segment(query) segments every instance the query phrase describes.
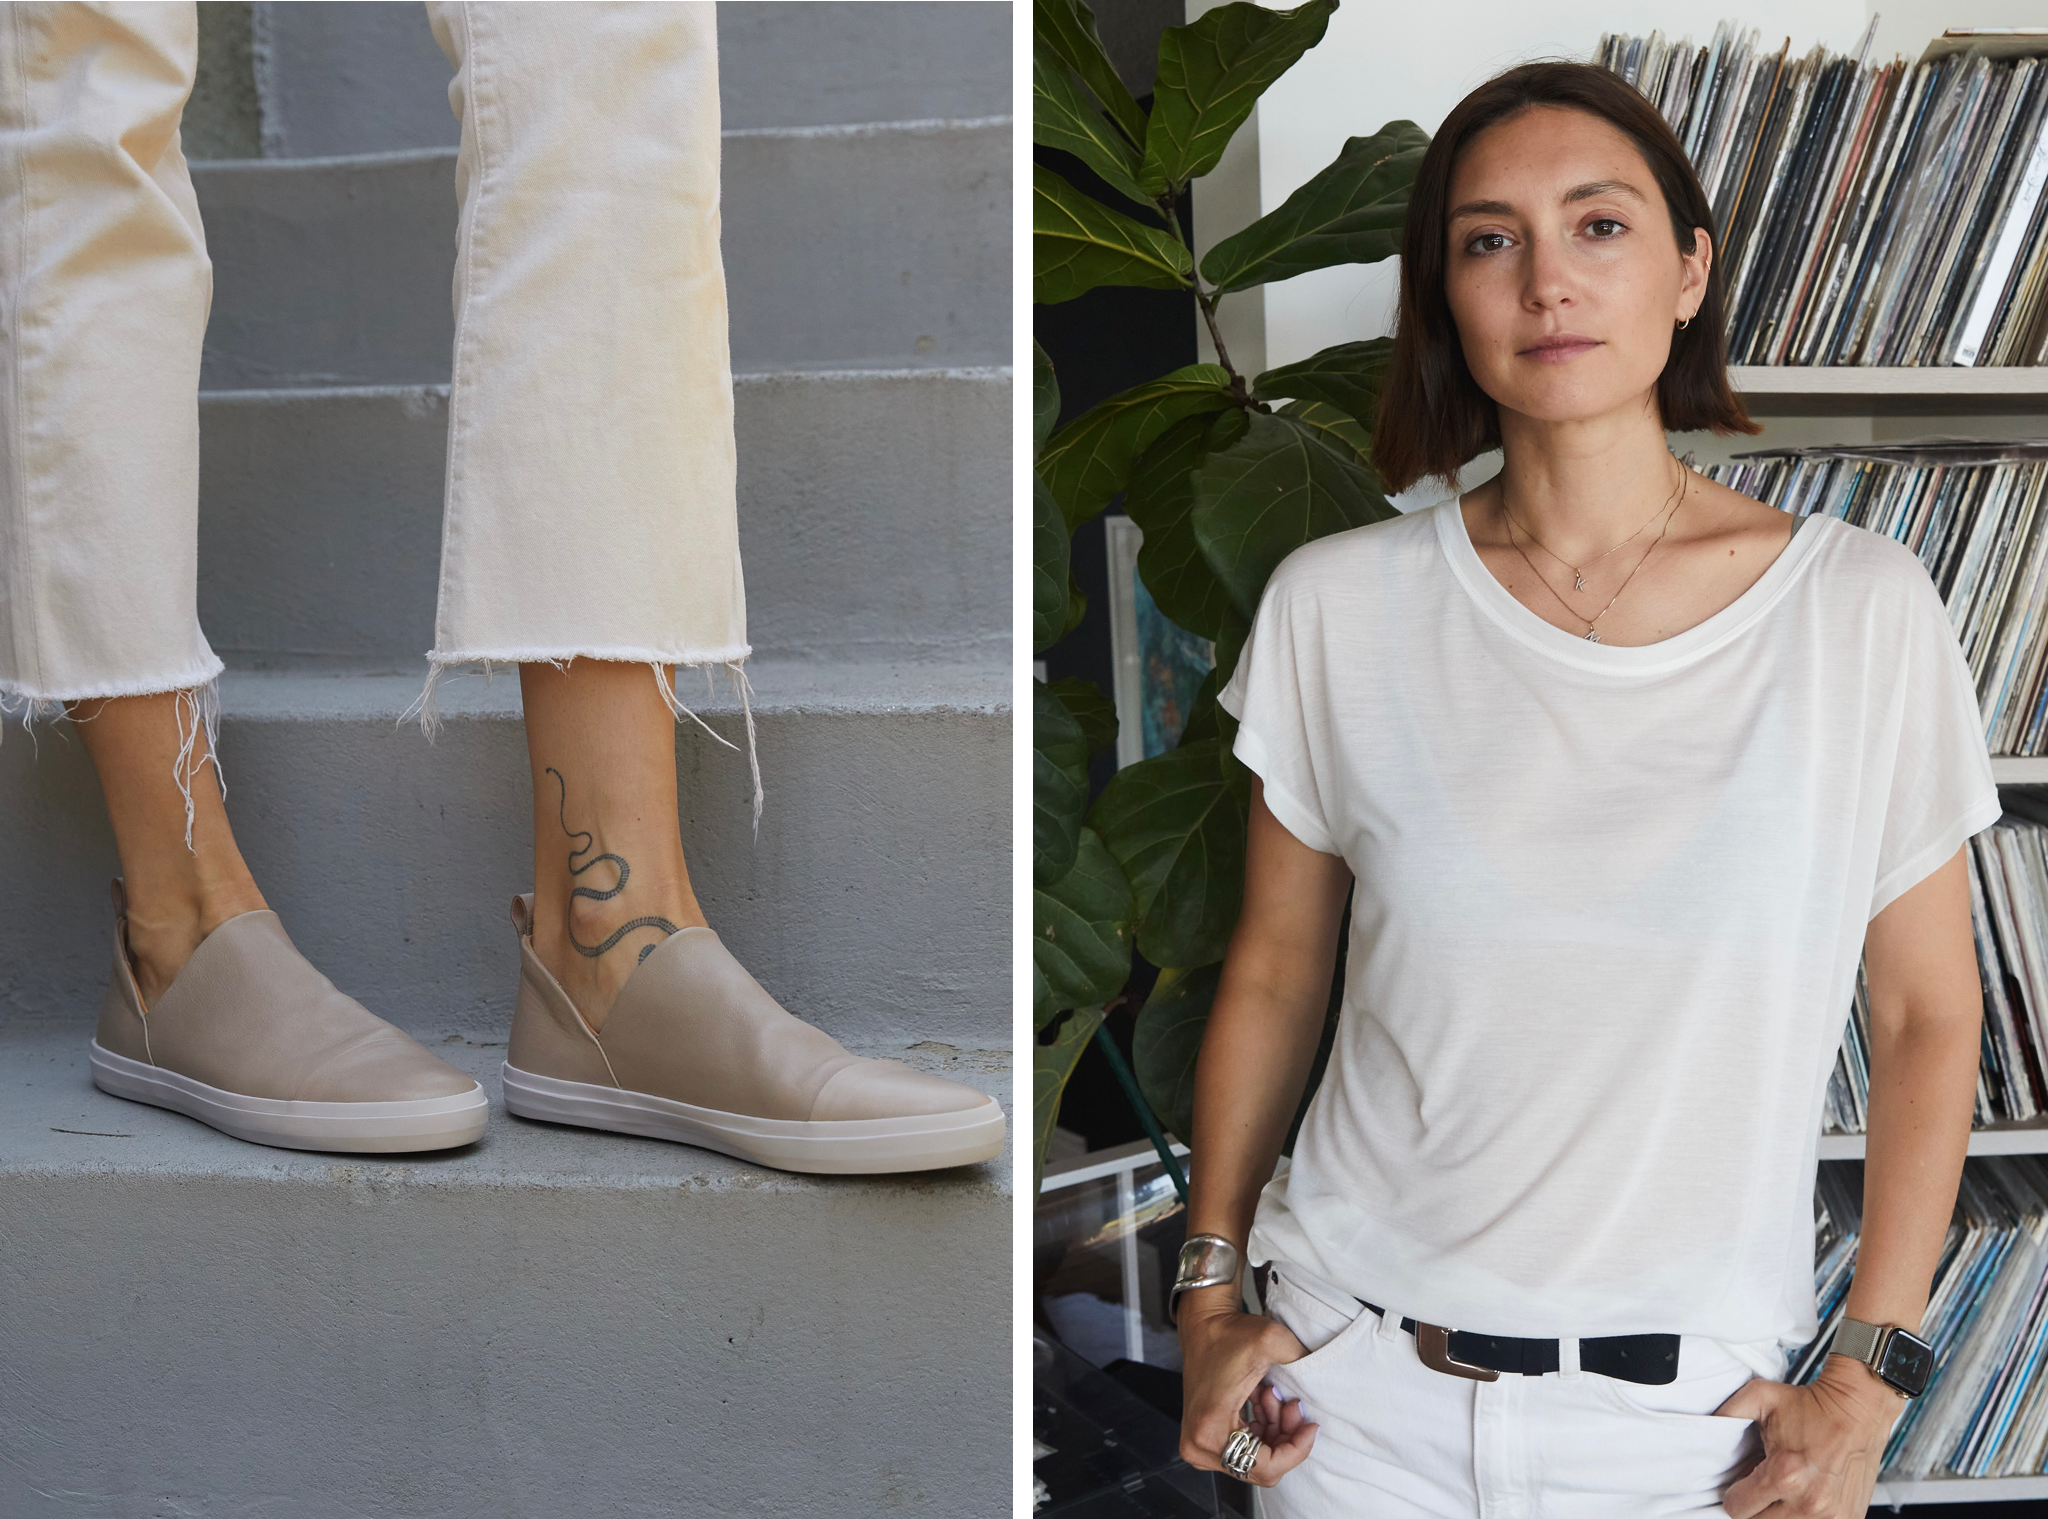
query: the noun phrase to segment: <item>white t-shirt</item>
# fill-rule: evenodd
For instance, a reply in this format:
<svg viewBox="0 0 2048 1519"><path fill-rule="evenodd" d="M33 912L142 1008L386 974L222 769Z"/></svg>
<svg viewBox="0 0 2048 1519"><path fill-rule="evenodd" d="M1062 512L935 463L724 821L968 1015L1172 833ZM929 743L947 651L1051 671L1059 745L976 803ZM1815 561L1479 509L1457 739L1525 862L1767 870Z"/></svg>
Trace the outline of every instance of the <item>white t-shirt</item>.
<svg viewBox="0 0 2048 1519"><path fill-rule="evenodd" d="M1808 522L1749 590L1700 625L1648 647L1596 645L1551 626L1507 593L1474 551L1456 502L1320 540L1292 553L1273 575L1221 705L1241 719L1234 752L1261 777L1273 815L1309 848L1342 856L1356 876L1342 1012L1334 1053L1286 1169L1259 1200L1248 1258L1286 1261L1358 1298L1452 1329L1541 1337L1675 1331L1751 1345L1802 1345L1816 1333L1812 1200L1825 1090L1845 1026L1867 921L2000 815L1971 678L1937 592L1916 557L1895 542L1829 517Z"/></svg>

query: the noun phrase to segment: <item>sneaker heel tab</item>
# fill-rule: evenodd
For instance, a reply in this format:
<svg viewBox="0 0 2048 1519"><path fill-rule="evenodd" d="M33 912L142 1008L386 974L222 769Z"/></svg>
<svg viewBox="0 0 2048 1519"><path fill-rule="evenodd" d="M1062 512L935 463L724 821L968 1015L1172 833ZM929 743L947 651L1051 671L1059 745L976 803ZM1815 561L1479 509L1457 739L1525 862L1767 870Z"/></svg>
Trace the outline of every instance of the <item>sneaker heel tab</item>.
<svg viewBox="0 0 2048 1519"><path fill-rule="evenodd" d="M533 893L516 894L512 899L510 907L510 917L517 934L523 940L531 935L533 922Z"/></svg>

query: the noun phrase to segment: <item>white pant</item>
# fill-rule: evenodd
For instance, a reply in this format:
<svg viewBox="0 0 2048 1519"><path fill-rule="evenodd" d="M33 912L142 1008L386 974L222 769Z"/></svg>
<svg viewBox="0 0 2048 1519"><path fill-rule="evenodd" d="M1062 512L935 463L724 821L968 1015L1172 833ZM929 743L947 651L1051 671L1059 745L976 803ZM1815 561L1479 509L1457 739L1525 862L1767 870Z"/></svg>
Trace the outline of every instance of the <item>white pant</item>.
<svg viewBox="0 0 2048 1519"><path fill-rule="evenodd" d="M456 68L449 97L462 126L456 176L460 207L442 563L430 677L454 663L594 658L652 663L673 708L666 666L740 662L748 654L735 508L735 463L719 204L720 128L712 4L445 4L429 5L432 30ZM196 8L183 4L12 4L0 9L0 545L0 703L10 708L204 687L222 670L197 621L198 381L212 273L177 127L197 64Z"/></svg>
<svg viewBox="0 0 2048 1519"><path fill-rule="evenodd" d="M1350 1314L1334 1305L1351 1302L1327 1288L1289 1280L1283 1264L1269 1277L1266 1308L1311 1350L1307 1358L1273 1368L1268 1379L1284 1399L1300 1398L1304 1416L1320 1425L1309 1458L1270 1489L1256 1489L1259 1519L1590 1519L1723 1513L1719 1494L1763 1454L1753 1421L1713 1416L1711 1411L1758 1373L1722 1341L1682 1335L1677 1380L1664 1386L1637 1384L1568 1366L1540 1376L1506 1373L1487 1383L1436 1371L1420 1361L1413 1334L1398 1327L1403 1311L1390 1303L1384 1320L1363 1307ZM1578 1342L1566 1341L1560 1358L1575 1364Z"/></svg>

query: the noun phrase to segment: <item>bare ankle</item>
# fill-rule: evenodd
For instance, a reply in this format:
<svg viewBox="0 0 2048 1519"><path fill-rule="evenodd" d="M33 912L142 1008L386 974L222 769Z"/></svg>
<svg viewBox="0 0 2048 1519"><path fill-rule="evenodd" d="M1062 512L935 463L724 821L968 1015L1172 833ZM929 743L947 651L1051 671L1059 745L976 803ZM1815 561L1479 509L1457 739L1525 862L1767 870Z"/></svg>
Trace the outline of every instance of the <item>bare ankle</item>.
<svg viewBox="0 0 2048 1519"><path fill-rule="evenodd" d="M127 884L126 943L139 990L146 1006L169 987L201 942L220 924L242 913L266 908L266 902L252 880L245 875L238 880L172 887Z"/></svg>
<svg viewBox="0 0 2048 1519"><path fill-rule="evenodd" d="M651 885L646 889L634 889L615 899L597 900L571 895L563 920L565 941L582 959L598 960L615 954L636 961L664 937L686 927L706 924L701 909L687 887L660 889Z"/></svg>

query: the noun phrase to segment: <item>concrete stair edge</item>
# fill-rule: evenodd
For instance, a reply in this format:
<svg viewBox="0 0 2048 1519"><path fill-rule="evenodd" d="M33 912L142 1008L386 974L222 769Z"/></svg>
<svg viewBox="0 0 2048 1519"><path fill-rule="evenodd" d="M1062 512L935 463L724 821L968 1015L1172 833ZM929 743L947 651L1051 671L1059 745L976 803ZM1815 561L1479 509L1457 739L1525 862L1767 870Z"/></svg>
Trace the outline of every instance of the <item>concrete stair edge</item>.
<svg viewBox="0 0 2048 1519"><path fill-rule="evenodd" d="M891 135L930 136L1015 126L1012 114L922 117L848 123L730 128L721 131L721 141L771 139L808 140L871 137ZM203 177L247 172L280 174L338 168L369 168L410 163L445 162L452 167L459 151L455 146L425 146L290 157L258 157L189 159L188 168L195 181Z"/></svg>
<svg viewBox="0 0 2048 1519"><path fill-rule="evenodd" d="M1011 382L1015 366L1001 364L925 366L828 365L737 371L732 376L735 389L783 384L878 383L930 384L952 381L972 383ZM327 396L354 398L430 398L446 401L452 387L449 381L431 381L202 388L198 393L201 403L248 404L271 402L305 403Z"/></svg>
<svg viewBox="0 0 2048 1519"><path fill-rule="evenodd" d="M749 704L756 723L788 716L947 714L974 717L1008 716L1012 706L1008 662L993 656L979 660L919 661L893 659L825 664L802 660L749 658L744 665L751 690ZM400 720L413 706L426 678L424 662L417 671L225 671L218 679L223 721ZM443 720L512 720L521 714L517 667L501 666L490 672L450 666L436 686L436 706ZM722 667L677 667L675 681L679 701L701 717L740 717L744 707L728 672Z"/></svg>
<svg viewBox="0 0 2048 1519"><path fill-rule="evenodd" d="M411 1187L538 1187L800 1193L843 1190L938 1189L1007 1199L1012 1193L1014 1144L990 1162L929 1172L839 1178L780 1171L691 1146L524 1120L505 1112L500 1074L504 1043L451 1036L429 1047L483 1084L492 1106L484 1138L460 1150L414 1155L363 1155L282 1149L242 1142L177 1113L105 1094L92 1086L86 1057L90 1026L51 1023L0 1028L0 1089L16 1088L0 1106L0 1135L13 1134L0 1152L0 1175L124 1172L149 1177L207 1176L319 1187L353 1187L368 1179ZM855 1053L888 1055L994 1096L1014 1123L1008 1052L980 1051L944 1054L884 1046ZM140 1139L140 1146L78 1145L78 1139Z"/></svg>

